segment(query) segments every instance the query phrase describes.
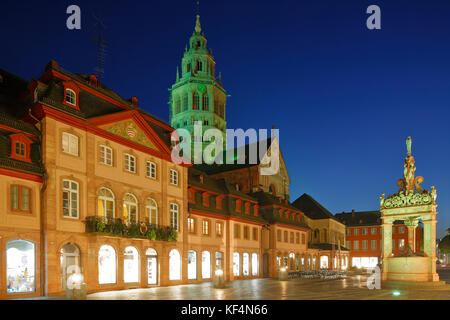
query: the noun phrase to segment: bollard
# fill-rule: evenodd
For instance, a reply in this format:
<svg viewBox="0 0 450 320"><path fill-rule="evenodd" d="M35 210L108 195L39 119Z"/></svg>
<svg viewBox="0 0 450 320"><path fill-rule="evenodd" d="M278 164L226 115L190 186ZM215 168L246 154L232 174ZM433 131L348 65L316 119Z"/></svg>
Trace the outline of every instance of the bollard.
<svg viewBox="0 0 450 320"><path fill-rule="evenodd" d="M214 288L224 288L224 277L223 270L219 269L215 271L215 273L213 281Z"/></svg>
<svg viewBox="0 0 450 320"><path fill-rule="evenodd" d="M279 281L287 281L288 279L288 274L287 269L283 267L279 269Z"/></svg>

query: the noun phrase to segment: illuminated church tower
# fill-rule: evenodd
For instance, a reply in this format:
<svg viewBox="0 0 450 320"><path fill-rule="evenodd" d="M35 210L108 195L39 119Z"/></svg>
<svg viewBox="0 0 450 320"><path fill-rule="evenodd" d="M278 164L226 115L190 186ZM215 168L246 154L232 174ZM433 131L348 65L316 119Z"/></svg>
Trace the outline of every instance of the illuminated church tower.
<svg viewBox="0 0 450 320"><path fill-rule="evenodd" d="M200 16L197 15L196 25L193 33L189 40L189 49L187 45L181 63L181 70L177 67L176 80L170 89L170 123L172 127L176 129L181 128L187 129L191 135L192 147L195 144L201 144L201 150L210 143L197 139L194 142L194 122L199 121L202 123L202 131L211 128L219 129L223 135L224 146L226 146L226 124L225 115L227 94L223 88L220 73L217 81L215 75L215 62L212 54L212 50L207 48L207 41L201 30L200 20ZM195 155L192 148L192 156Z"/></svg>

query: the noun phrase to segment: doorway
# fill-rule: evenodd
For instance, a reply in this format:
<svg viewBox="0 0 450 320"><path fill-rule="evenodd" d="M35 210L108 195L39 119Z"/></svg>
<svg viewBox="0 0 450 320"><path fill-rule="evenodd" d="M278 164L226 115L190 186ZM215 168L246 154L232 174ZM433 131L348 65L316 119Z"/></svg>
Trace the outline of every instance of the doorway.
<svg viewBox="0 0 450 320"><path fill-rule="evenodd" d="M68 243L61 248L61 257L60 255L61 268L62 290L65 291L67 287L67 281L68 277L74 273L82 273L81 267L80 250L76 244Z"/></svg>

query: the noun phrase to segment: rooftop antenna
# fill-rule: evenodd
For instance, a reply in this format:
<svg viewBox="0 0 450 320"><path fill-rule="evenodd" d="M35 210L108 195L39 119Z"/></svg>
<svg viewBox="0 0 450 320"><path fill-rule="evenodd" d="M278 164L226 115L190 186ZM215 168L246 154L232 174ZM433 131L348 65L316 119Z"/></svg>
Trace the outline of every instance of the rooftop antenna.
<svg viewBox="0 0 450 320"><path fill-rule="evenodd" d="M104 73L103 64L104 66L104 57L106 54L106 48L108 44L103 38L102 35L102 29L106 27L103 22L100 18L97 18L94 14L94 18L97 22L98 28L98 38L93 42L98 45L98 65L95 69L96 73L97 71L98 82L100 82Z"/></svg>

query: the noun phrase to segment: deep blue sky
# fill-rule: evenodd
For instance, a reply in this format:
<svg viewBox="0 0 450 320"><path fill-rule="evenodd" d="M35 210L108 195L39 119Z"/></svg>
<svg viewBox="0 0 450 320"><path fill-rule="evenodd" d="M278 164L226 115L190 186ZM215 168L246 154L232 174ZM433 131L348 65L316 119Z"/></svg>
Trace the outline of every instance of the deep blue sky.
<svg viewBox="0 0 450 320"><path fill-rule="evenodd" d="M227 106L228 128L279 128L282 150L290 174L292 201L305 192L310 194L332 212L379 209L379 195L383 192L390 194L397 192L396 180L402 177L406 137L411 134L418 175L425 177L424 187L436 186L438 193L438 235L442 237L445 229L450 227L450 128L450 2L445 0L345 1L325 0L305 1L291 0L265 1L233 0L223 1L203 0L200 5L202 27L217 63L216 70L222 72L223 85L230 95ZM27 79L40 75L49 59L57 60L63 68L76 73L93 73L96 65L96 48L92 41L97 31L93 14L102 17L106 26L105 37L109 44L105 65L105 84L126 98L137 95L141 107L168 122L168 89L175 79L175 74L195 21L195 1L186 0L170 1L1 1L0 27L1 33L0 67ZM66 7L71 4L80 5L82 12L82 31L69 31L66 27ZM366 28L366 8L372 4L380 5L382 12L382 30L371 31Z"/></svg>

